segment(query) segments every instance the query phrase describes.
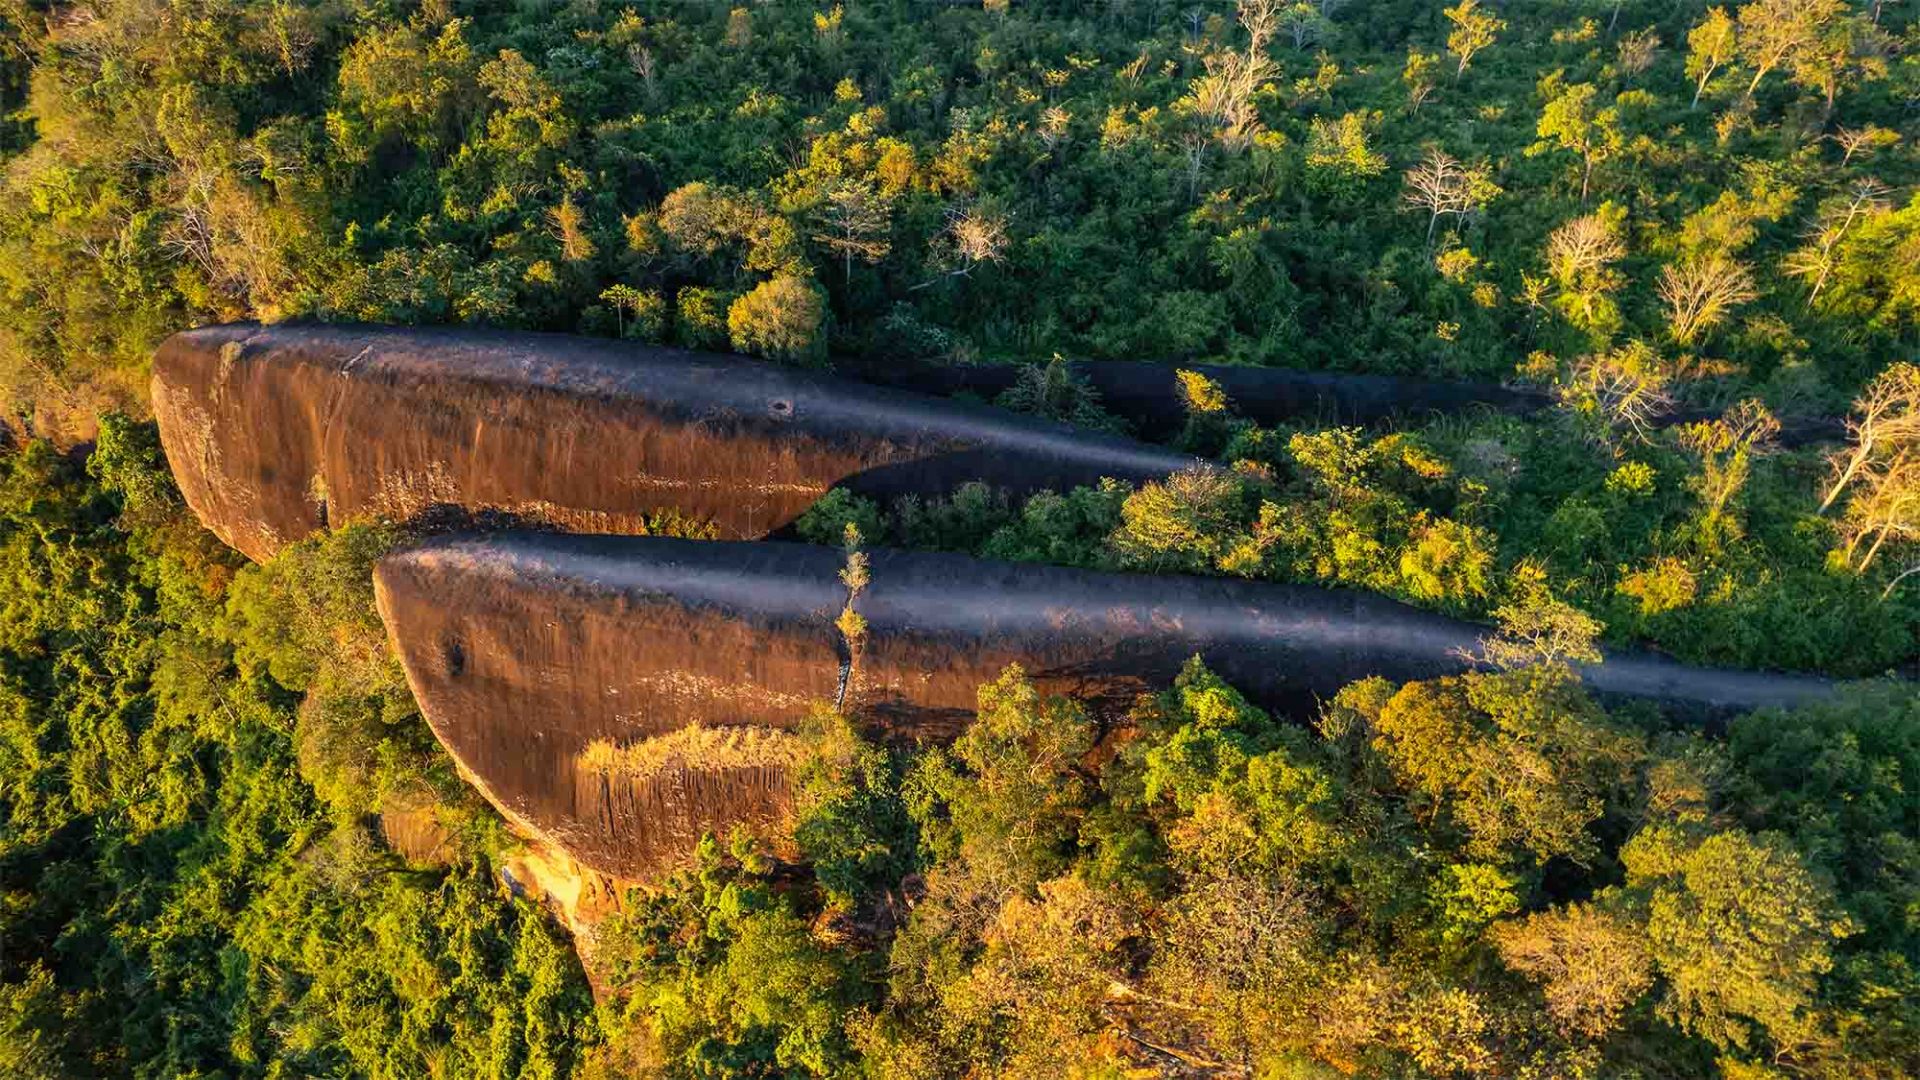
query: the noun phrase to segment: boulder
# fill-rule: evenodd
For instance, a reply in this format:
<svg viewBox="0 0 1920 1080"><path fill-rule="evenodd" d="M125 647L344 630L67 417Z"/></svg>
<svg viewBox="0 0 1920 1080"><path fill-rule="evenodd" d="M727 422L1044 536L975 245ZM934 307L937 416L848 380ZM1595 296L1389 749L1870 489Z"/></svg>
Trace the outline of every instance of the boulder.
<svg viewBox="0 0 1920 1080"><path fill-rule="evenodd" d="M1403 681L1461 672L1486 629L1359 592L1209 578L1127 575L927 553L872 550L869 584L855 605L868 627L855 657L834 623L847 601L842 551L804 544L715 542L508 532L489 537L443 537L387 556L375 571L379 608L428 723L474 783L522 829L557 844L594 870L627 879L643 878L686 857L702 831L773 825L790 803L789 769L806 750L796 732L819 703L842 703L873 735L894 741L949 740L973 717L977 688L1017 662L1046 690L1075 695L1107 722L1121 721L1138 694L1162 690L1195 654L1260 704L1300 715L1348 682L1376 674ZM1698 713L1791 704L1829 692L1818 678L1693 668L1651 655L1620 653L1582 673L1598 693L1652 698Z"/></svg>
<svg viewBox="0 0 1920 1080"><path fill-rule="evenodd" d="M1103 477L1140 481L1198 465L1198 460L1125 439L741 357L643 346L611 340L470 329L418 329L345 325L235 324L185 331L165 341L155 357L151 395L164 446L186 501L212 532L256 561L320 528L371 514L404 521L438 507L501 512L531 523L584 533L636 534L691 528L731 539L761 537L783 528L835 484L881 499L907 494L937 496L976 479L1019 493L1096 483Z"/></svg>

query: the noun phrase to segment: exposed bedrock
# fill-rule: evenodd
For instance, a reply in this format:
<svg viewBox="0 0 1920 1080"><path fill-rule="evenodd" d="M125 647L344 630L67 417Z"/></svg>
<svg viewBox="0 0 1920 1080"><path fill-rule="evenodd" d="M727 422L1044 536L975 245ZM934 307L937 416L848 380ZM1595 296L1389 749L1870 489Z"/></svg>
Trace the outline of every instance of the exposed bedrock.
<svg viewBox="0 0 1920 1080"><path fill-rule="evenodd" d="M1230 399L1234 413L1262 424L1311 423L1367 425L1389 420L1460 412L1479 408L1520 416L1552 407L1555 398L1546 390L1484 381L1312 371L1233 365L1181 365L1143 361L1076 361L1067 367L1098 392L1104 409L1128 420L1142 437L1164 440L1180 432L1188 416L1177 376L1178 370L1195 370L1217 383ZM850 359L840 361L840 369L859 378L905 390L938 395L970 394L990 400L1016 385L1020 367L996 364L959 365ZM1844 438L1844 424L1832 417L1783 416L1779 441L1791 445ZM1677 410L1656 420L1662 426L1713 418L1718 410Z"/></svg>
<svg viewBox="0 0 1920 1080"><path fill-rule="evenodd" d="M426 717L463 769L509 816L606 874L638 878L684 855L703 829L774 819L787 803L787 767L799 748L791 735L815 702L837 699L845 648L833 621L846 602L841 551L802 544L712 542L511 532L488 537L445 537L387 556L375 572L380 609ZM1258 702L1293 711L1361 677L1422 678L1461 671L1485 629L1363 593L1205 578L1136 576L885 550L871 552L871 583L856 604L869 625L852 692L862 718L887 737L945 739L958 732L974 711L977 687L1017 661L1045 687L1115 713L1140 692L1162 689L1195 653ZM1712 711L1799 702L1828 692L1830 683L1810 677L1693 668L1657 657L1622 653L1584 673L1594 689Z"/></svg>
<svg viewBox="0 0 1920 1080"><path fill-rule="evenodd" d="M1553 399L1544 391L1489 382L1310 371L1233 365L1180 365L1146 361L1074 361L1067 367L1098 392L1103 408L1130 421L1138 432L1149 438L1170 438L1184 427L1188 414L1176 372L1195 370L1217 383L1232 401L1234 413L1264 424L1311 421L1367 425L1395 417L1457 412L1478 406L1520 415L1549 407ZM959 365L850 359L839 362L839 369L863 379L906 390L938 395L971 394L990 400L1014 386L1022 369L1016 365L992 364Z"/></svg>
<svg viewBox="0 0 1920 1080"><path fill-rule="evenodd" d="M369 513L404 519L437 505L507 512L574 532L633 534L647 531L647 516L669 510L713 524L725 538L752 538L780 529L837 483L871 496L938 495L973 479L1020 492L1093 483L1104 477L1139 481L1193 465L1196 460L1126 439L740 357L647 347L609 340L467 329L417 329L344 325L236 324L185 331L166 340L155 357L152 398L165 448L186 501L215 534L257 561L318 528Z"/></svg>

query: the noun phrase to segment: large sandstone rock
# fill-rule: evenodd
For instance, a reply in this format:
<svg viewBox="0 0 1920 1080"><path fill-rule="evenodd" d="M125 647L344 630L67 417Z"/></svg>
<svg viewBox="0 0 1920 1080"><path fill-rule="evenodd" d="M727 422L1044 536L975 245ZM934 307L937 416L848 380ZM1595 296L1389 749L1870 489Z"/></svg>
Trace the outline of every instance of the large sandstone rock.
<svg viewBox="0 0 1920 1080"><path fill-rule="evenodd" d="M848 657L834 621L846 600L840 551L806 545L507 533L488 538L442 538L386 557L375 574L379 607L427 719L471 780L525 830L556 843L595 871L639 879L685 856L702 830L773 823L788 806L788 768L803 746L792 734L815 704L840 698ZM1216 579L1122 575L922 553L874 551L870 585L856 603L869 631L847 692L861 718L891 739L949 739L973 715L977 687L1018 662L1047 690L1071 693L1114 718L1141 692L1160 690L1196 654L1258 702L1295 711L1361 677L1422 678L1461 671L1484 629L1362 593ZM1585 676L1602 693L1644 696L1707 710L1794 703L1827 692L1824 680L1693 668L1645 655L1617 655Z"/></svg>
<svg viewBox="0 0 1920 1080"><path fill-rule="evenodd" d="M1138 481L1194 465L1195 460L1136 442L739 357L653 348L608 340L490 331L339 326L238 324L190 330L167 339L155 357L152 397L166 451L183 494L205 525L256 561L321 527L371 513L404 520L436 505L503 511L568 531L625 534L650 532L649 516L669 511L713 526L723 538L755 538L783 527L834 484L879 497L940 493L977 479L1020 492L1093 483L1105 476Z"/></svg>

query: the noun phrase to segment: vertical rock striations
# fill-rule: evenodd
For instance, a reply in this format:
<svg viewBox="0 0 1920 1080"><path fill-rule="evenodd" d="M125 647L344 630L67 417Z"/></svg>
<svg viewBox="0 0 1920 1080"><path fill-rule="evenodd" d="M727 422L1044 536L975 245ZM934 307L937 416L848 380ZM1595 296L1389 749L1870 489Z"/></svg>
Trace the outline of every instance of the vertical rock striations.
<svg viewBox="0 0 1920 1080"><path fill-rule="evenodd" d="M806 545L505 533L492 538L442 538L385 558L375 574L380 609L428 721L471 779L510 817L605 874L639 878L686 855L702 830L775 820L788 802L787 774L803 748L793 733L815 703L835 701L848 656L834 621L846 600L840 551ZM851 697L863 721L894 738L948 739L973 715L977 687L1018 662L1047 690L1071 693L1115 717L1140 693L1161 689L1194 654L1265 705L1296 709L1363 676L1421 679L1461 671L1484 629L1363 593L1215 579L1122 575L922 553L872 551L871 582L856 603L868 630L853 669ZM1622 654L1584 673L1594 689L1713 710L1795 702L1827 692L1825 680L1692 668L1645 655Z"/></svg>
<svg viewBox="0 0 1920 1080"><path fill-rule="evenodd" d="M257 561L323 526L371 513L404 520L436 505L503 511L574 532L641 534L664 512L696 520L728 538L755 538L780 529L836 483L876 497L940 493L976 479L1021 492L1094 483L1104 476L1139 481L1197 464L1196 460L1128 440L737 357L553 335L354 326L237 324L186 331L167 340L156 354L152 396L165 448L187 502L215 534Z"/></svg>

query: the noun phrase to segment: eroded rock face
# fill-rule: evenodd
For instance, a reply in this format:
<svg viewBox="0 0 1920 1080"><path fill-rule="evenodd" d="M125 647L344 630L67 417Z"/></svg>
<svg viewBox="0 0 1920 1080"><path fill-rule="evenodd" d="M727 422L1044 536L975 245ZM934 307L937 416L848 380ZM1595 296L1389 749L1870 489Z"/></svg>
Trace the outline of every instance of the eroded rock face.
<svg viewBox="0 0 1920 1080"><path fill-rule="evenodd" d="M464 771L510 818L604 874L640 879L686 856L702 830L776 821L789 802L788 768L802 745L792 734L815 703L836 701L847 656L834 620L846 601L841 551L807 545L507 533L485 538L443 538L387 557L375 573L380 609L426 717ZM972 717L978 686L1018 662L1048 691L1072 694L1117 718L1138 694L1163 689L1194 654L1262 704L1296 711L1369 674L1405 680L1459 672L1485 629L1362 593L1214 579L1111 574L927 553L874 551L870 585L856 604L869 626L850 691L860 717L891 739L949 739ZM1827 692L1824 680L1691 668L1651 656L1619 655L1585 673L1594 689L1712 709L1791 703Z"/></svg>
<svg viewBox="0 0 1920 1080"><path fill-rule="evenodd" d="M1021 492L1094 483L1104 476L1137 481L1193 466L1197 461L1135 442L739 357L654 348L607 340L490 331L322 325L233 325L190 330L168 339L156 354L151 395L163 442L183 495L210 531L257 561L317 529L371 513L404 520L436 505L507 512L574 533L648 533L650 516L668 511L712 525L723 538L755 538L783 527L836 483L882 499L909 493L937 495L974 479Z"/></svg>

